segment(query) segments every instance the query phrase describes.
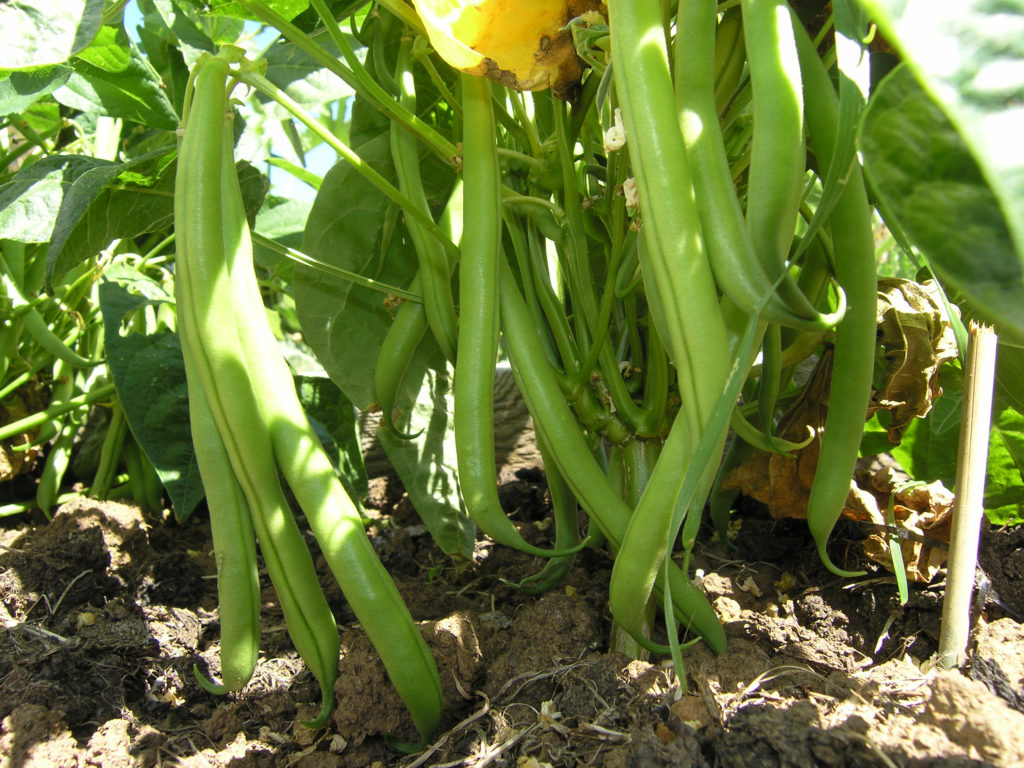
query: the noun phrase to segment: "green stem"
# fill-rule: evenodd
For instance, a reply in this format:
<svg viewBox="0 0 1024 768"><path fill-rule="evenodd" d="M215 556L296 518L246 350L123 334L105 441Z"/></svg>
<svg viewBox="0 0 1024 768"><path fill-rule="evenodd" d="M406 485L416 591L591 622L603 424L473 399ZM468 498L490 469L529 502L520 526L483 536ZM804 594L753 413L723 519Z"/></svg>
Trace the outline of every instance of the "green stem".
<svg viewBox="0 0 1024 768"><path fill-rule="evenodd" d="M389 117L401 123L412 131L445 161L452 162L459 154L458 149L430 126L400 106L369 74L355 56L345 38L341 37L340 49L347 61L355 60L360 66L351 70L339 63L335 56L318 44L308 35L275 12L264 3L253 0L239 0L240 4L251 13L280 31L286 38L305 52L320 64L346 82L371 104Z"/></svg>
<svg viewBox="0 0 1024 768"><path fill-rule="evenodd" d="M44 423L60 415L84 406L91 405L104 400L117 391L113 383L98 386L88 392L58 404L51 405L49 408L0 427L0 440L6 440L40 426Z"/></svg>

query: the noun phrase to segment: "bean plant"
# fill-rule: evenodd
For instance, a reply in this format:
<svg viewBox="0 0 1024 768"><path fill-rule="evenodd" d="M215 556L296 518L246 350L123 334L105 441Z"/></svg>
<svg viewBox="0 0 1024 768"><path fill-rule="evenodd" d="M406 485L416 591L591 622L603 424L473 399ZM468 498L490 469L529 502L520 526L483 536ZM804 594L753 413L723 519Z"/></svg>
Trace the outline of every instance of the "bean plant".
<svg viewBox="0 0 1024 768"><path fill-rule="evenodd" d="M756 450L778 455L817 451L805 516L822 564L843 578L858 576L828 545L845 505L878 381L876 233L883 218L918 280L937 276L961 309L995 322L1007 341L1005 434L1017 434L1019 365L1022 212L1011 160L997 161L977 140L991 115L965 90L955 99L894 3L679 0L514 2L226 0L137 0L142 22L128 40L120 2L97 14L92 2L56 21L48 58L4 62L10 145L7 164L29 157L0 193L4 319L0 334L0 380L6 398L46 367L51 404L0 429L46 450L36 503L49 513L89 404L113 403L91 492L109 496L121 462L134 497L161 508L159 477L180 520L205 496L217 556L221 625L220 683L197 667L197 680L212 694L240 690L253 675L259 652L258 556L274 585L292 641L322 688L321 725L333 709L339 635L299 524L307 525L426 742L442 721L440 680L429 650L362 528L361 468L353 414L379 412L381 441L439 548L454 559L471 559L478 534L541 559L537 574L513 586L534 593L558 586L583 547L604 547L615 557L607 593L619 643L682 661L682 645L700 641L720 653L726 633L688 566L703 523L727 542L735 493L724 480ZM990 258L1002 277L997 285L968 269L937 233L960 223L924 221L907 207L898 160L883 155L879 100L897 101L893 80L918 102L915 127L949 139L943 150L964 160L957 193L984 215L979 241L1007 243ZM497 365L507 365L532 418L552 500L553 543L535 545L501 505L496 472L494 390ZM60 108L117 120L119 147L104 159L74 152L34 108L52 94ZM9 207L59 175L68 181L45 238L37 238ZM799 440L781 433L782 416L810 390L809 368L828 416ZM280 197L282 173L316 190L310 204ZM35 102L13 96L21 71L35 74ZM315 146L334 153L330 169L305 164ZM923 159L938 151L918 135ZM947 321L961 327L947 297Z"/></svg>

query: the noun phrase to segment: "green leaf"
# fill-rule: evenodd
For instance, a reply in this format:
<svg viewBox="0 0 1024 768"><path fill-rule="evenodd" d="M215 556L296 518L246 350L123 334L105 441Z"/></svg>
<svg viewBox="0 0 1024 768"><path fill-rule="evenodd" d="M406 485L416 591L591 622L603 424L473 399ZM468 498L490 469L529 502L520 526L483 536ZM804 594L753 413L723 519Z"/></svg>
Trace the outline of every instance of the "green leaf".
<svg viewBox="0 0 1024 768"><path fill-rule="evenodd" d="M993 414L993 419L986 476L985 503L986 513L990 521L997 525L1024 523L1024 416L1013 408L1007 407Z"/></svg>
<svg viewBox="0 0 1024 768"><path fill-rule="evenodd" d="M297 392L304 409L316 429L326 452L339 472L341 480L353 498L365 498L368 492L368 483L361 451L360 436L356 409L333 382L322 376L296 376L295 380Z"/></svg>
<svg viewBox="0 0 1024 768"><path fill-rule="evenodd" d="M167 91L167 95L177 113L181 113L189 72L183 53L184 46L163 24L155 14L145 17L146 23L136 27L136 34L141 49L150 64L157 72Z"/></svg>
<svg viewBox="0 0 1024 768"><path fill-rule="evenodd" d="M1024 0L861 0L873 18L962 135L1005 217L1015 252L1016 274L1024 270L1024 156L1019 139L1024 132ZM1015 329L1024 337L1024 324L1017 313Z"/></svg>
<svg viewBox="0 0 1024 768"><path fill-rule="evenodd" d="M43 243L49 241L65 196L70 190L75 181L94 170L109 167L115 164L89 157L72 155L54 155L44 158L21 170L8 182L0 186L0 238L26 243Z"/></svg>
<svg viewBox="0 0 1024 768"><path fill-rule="evenodd" d="M914 479L929 482L940 480L951 490L955 485L962 397L962 378L959 369L947 365L943 370L944 395L936 401L932 411L925 419L913 419L904 434L900 446L890 446L885 438L886 429L874 419L869 423L862 446L862 455L889 452ZM988 451L984 503L986 515L994 525L1024 523L1024 415L1015 409L999 385L998 375ZM1001 375L1008 376L1007 369L1001 369ZM1000 355L1006 348L1000 347Z"/></svg>
<svg viewBox="0 0 1024 768"><path fill-rule="evenodd" d="M4 30L0 44L0 69L31 69L62 63L89 45L99 30L102 22L103 0L63 0L57 3L50 0L8 0L0 4L0 29Z"/></svg>
<svg viewBox="0 0 1024 768"><path fill-rule="evenodd" d="M258 17L252 15L239 3L234 0L209 0L207 11L213 15L222 15L259 21ZM261 0L262 4L266 6L287 20L291 20L309 6L308 0Z"/></svg>
<svg viewBox="0 0 1024 768"><path fill-rule="evenodd" d="M97 167L95 175L83 174L65 195L53 233L47 256L47 285L59 281L66 271L76 265L92 258L115 239L126 239L169 229L173 222L173 201L175 164L171 163L172 153L162 152L145 156L125 164L109 164L105 169ZM259 207L266 190L266 178L250 165L244 162L237 165L247 212L253 212Z"/></svg>
<svg viewBox="0 0 1024 768"><path fill-rule="evenodd" d="M294 291L296 305L304 336L329 375L358 409L365 410L374 403L373 374L378 352L392 320L383 293L305 267L296 269ZM333 265L399 286L407 286L416 270L416 257L410 246L401 240L393 217L387 229L389 203L381 193L344 161L329 170L319 190L307 221L302 250L315 258ZM372 166L393 180L388 136L384 134L360 147L359 154ZM386 247L386 258L382 258L382 247Z"/></svg>
<svg viewBox="0 0 1024 768"><path fill-rule="evenodd" d="M7 115L24 111L36 101L64 84L71 75L72 70L66 66L55 65L34 70L10 72L0 83L0 115Z"/></svg>
<svg viewBox="0 0 1024 768"><path fill-rule="evenodd" d="M266 237L289 247L301 248L304 224L310 214L311 204L307 201L268 196L257 214L255 224L255 230ZM258 266L272 271L279 277L290 276L294 270L291 262L279 253L255 242L254 247L254 258Z"/></svg>
<svg viewBox="0 0 1024 768"><path fill-rule="evenodd" d="M353 89L340 78L327 70L296 45L289 42L280 42L268 49L264 57L267 63L266 77L296 101L308 109L315 109L328 102L353 95ZM320 43L328 51L340 58L340 54L330 41L325 40ZM348 35L350 44L355 48L359 46L358 41ZM278 115L283 119L287 113L281 108Z"/></svg>
<svg viewBox="0 0 1024 768"><path fill-rule="evenodd" d="M171 131L177 128L178 118L156 73L133 44L130 48L130 57L119 70L109 70L80 57L72 61L74 71L65 85L54 91L53 96L60 103L71 108L129 120L149 127ZM96 55L106 67L113 64L111 57ZM108 55L112 49L109 45L104 49Z"/></svg>
<svg viewBox="0 0 1024 768"><path fill-rule="evenodd" d="M420 390L414 397L414 406L405 408L397 426L403 432L417 434L414 439L403 439L395 436L385 428L378 429L378 438L400 478L413 505L439 547L449 556L471 559L473 555L476 527L465 508L459 490L453 421L452 370L433 368L424 369L421 364L418 370L423 371ZM405 379L416 378L410 370ZM435 345L436 359L441 357ZM443 365L443 358L436 363Z"/></svg>
<svg viewBox="0 0 1024 768"><path fill-rule="evenodd" d="M1024 332L1024 270L1014 251L1003 208L957 130L905 66L899 66L878 86L864 115L859 140L865 171L887 212L928 259L941 280L966 296L975 310L997 324L1001 332Z"/></svg>
<svg viewBox="0 0 1024 768"><path fill-rule="evenodd" d="M47 254L47 287L60 279L67 270L84 260L91 259L117 236L126 237L167 228L173 219L173 171L165 172L171 155L165 152L142 157L128 163L100 162L94 167L72 179L64 191L54 223ZM111 184L127 172L129 182L112 190Z"/></svg>
<svg viewBox="0 0 1024 768"><path fill-rule="evenodd" d="M121 27L103 26L90 46L78 54L77 60L111 73L124 72L131 65L132 53L129 37Z"/></svg>
<svg viewBox="0 0 1024 768"><path fill-rule="evenodd" d="M995 389L997 403L1001 402L1013 408L1019 413L1024 414L1024 349L1000 343L997 354L997 365Z"/></svg>
<svg viewBox="0 0 1024 768"><path fill-rule="evenodd" d="M157 283L128 267L116 265L106 271L99 288L107 358L117 391L132 433L153 464L172 502L176 518L180 521L187 519L205 495L194 453L190 430L185 370L178 334L164 328L148 333L122 333L125 319L146 305L172 301L171 296Z"/></svg>
<svg viewBox="0 0 1024 768"><path fill-rule="evenodd" d="M143 17L148 35L139 37L147 41L147 50L152 51L155 47L153 41L157 38L161 38L171 47L177 46L186 64L191 67L203 53L215 53L218 46L210 36L197 11L184 2L179 3L174 0L136 0Z"/></svg>

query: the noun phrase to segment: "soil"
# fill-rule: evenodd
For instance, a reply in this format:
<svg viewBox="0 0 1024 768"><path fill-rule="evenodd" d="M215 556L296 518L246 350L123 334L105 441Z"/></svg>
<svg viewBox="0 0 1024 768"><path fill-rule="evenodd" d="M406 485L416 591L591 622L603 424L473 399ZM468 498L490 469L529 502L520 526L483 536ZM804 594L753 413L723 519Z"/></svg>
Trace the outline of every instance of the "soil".
<svg viewBox="0 0 1024 768"><path fill-rule="evenodd" d="M193 665L217 674L219 627L214 563L206 518L199 512L186 524L146 517L136 508L115 502L80 501L61 508L53 520L7 519L0 534L0 764L0 768L266 766L313 768L448 766L554 768L581 766L1024 766L1024 628L1014 617L1024 612L1022 531L986 531L980 558L988 576L965 673L938 671L927 663L937 647L942 584L913 587L908 605L900 606L893 578L859 555L856 530L837 531L834 558L870 569L867 577L841 581L822 568L802 522L769 520L757 507L740 513L734 549L705 536L698 545L695 572L727 628L729 648L717 658L699 643L685 652L685 687L664 659L635 660L609 650L610 617L605 600L611 562L601 551L582 551L562 586L541 595L526 595L507 585L540 569L539 560L480 541L474 561L456 566L436 549L394 479L373 480L368 507L375 519L369 533L435 654L444 684L446 715L441 731L425 753L402 756L388 740L411 738L411 725L378 660L324 567L323 583L341 628L342 653L334 717L319 731L301 725L317 713L320 690L289 643L272 587L264 581L261 660L247 689L220 699L203 691L192 676ZM542 473L533 469L502 485L503 498L529 540L543 544L547 500Z"/></svg>

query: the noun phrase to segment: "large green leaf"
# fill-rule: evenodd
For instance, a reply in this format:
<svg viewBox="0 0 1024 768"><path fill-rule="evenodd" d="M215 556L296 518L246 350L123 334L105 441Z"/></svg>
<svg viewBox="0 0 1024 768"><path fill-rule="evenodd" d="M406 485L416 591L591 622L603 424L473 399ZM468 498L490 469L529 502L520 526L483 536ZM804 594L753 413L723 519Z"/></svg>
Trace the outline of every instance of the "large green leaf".
<svg viewBox="0 0 1024 768"><path fill-rule="evenodd" d="M133 435L153 464L171 499L176 519L185 520L205 495L195 458L190 431L186 378L179 336L165 327L148 333L122 333L124 320L146 305L172 301L171 297L159 284L125 266L115 266L106 271L99 290L107 357L118 395Z"/></svg>
<svg viewBox="0 0 1024 768"><path fill-rule="evenodd" d="M150 127L165 130L174 130L177 126L178 118L156 73L134 45L116 38L124 32L116 31L115 37L105 40L95 51L89 49L90 56L82 55L72 61L74 72L62 87L54 91L53 96L61 104L85 112L118 117Z"/></svg>
<svg viewBox="0 0 1024 768"><path fill-rule="evenodd" d="M448 556L472 559L476 528L462 501L457 479L457 464L453 424L452 369L445 367L436 344L430 344L435 354L435 367L416 366L421 373L421 386L412 406L404 409L397 425L403 432L417 435L412 439L403 439L382 428L378 431L378 438L400 478L415 508L437 544ZM409 378L416 378L411 370Z"/></svg>
<svg viewBox="0 0 1024 768"><path fill-rule="evenodd" d="M109 168L117 164L89 157L73 155L50 155L21 170L8 182L0 186L0 238L8 239L26 243L44 243L50 240L56 220L66 195L77 180L96 170Z"/></svg>
<svg viewBox="0 0 1024 768"><path fill-rule="evenodd" d="M1019 524L1024 522L1024 416L1013 408L1007 407L997 410L993 415L993 420L986 477L985 508L989 520L995 524Z"/></svg>
<svg viewBox="0 0 1024 768"><path fill-rule="evenodd" d="M37 68L64 62L90 44L101 27L104 0L63 0L57 3L50 0L6 0L0 4L0 29L4 30L0 42L0 69L16 70Z"/></svg>
<svg viewBox="0 0 1024 768"><path fill-rule="evenodd" d="M1024 334L1024 268L1014 251L1004 209L992 191L989 182L957 130L928 93L921 88L907 66L900 65L878 86L864 115L859 140L866 173L886 210L927 257L942 281L962 292L976 311L997 324L1002 332Z"/></svg>
<svg viewBox="0 0 1024 768"><path fill-rule="evenodd" d="M1024 0L860 0L961 134L1005 216L1018 275L1024 268L1024 154L1020 138L1024 133ZM1024 337L1024 324L1017 313L1015 329Z"/></svg>
<svg viewBox="0 0 1024 768"><path fill-rule="evenodd" d="M389 219L389 201L345 161L329 170L319 190L307 221L302 250L321 261L401 287L408 284L416 270L416 255L400 235L393 212ZM309 268L298 268L295 273L295 300L305 339L324 366L328 374L358 408L364 411L374 403L373 373L379 349L392 320L385 294ZM368 164L394 180L387 134L359 147L359 153Z"/></svg>
<svg viewBox="0 0 1024 768"><path fill-rule="evenodd" d="M69 188L62 201L47 255L47 284L58 281L67 270L79 263L93 258L115 239L125 239L169 229L173 222L173 199L175 168L171 153L157 153L123 164L109 164L95 169L94 173L81 175ZM238 170L246 210L251 212L258 208L266 191L267 179L248 163L239 163Z"/></svg>
<svg viewBox="0 0 1024 768"><path fill-rule="evenodd" d="M22 112L40 98L48 94L65 83L73 72L70 68L62 65L54 65L34 70L10 72L0 83L0 115L7 115Z"/></svg>

